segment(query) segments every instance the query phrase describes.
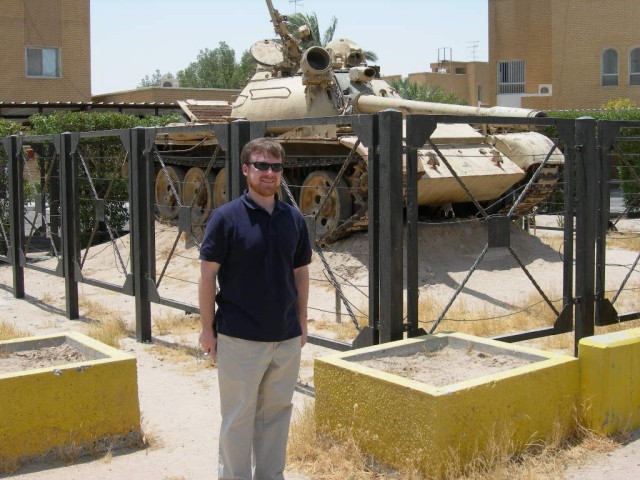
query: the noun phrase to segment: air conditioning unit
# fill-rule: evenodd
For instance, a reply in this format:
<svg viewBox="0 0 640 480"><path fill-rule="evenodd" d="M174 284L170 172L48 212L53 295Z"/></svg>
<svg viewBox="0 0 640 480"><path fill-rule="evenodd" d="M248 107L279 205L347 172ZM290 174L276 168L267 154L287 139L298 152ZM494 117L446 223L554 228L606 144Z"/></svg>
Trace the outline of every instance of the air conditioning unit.
<svg viewBox="0 0 640 480"><path fill-rule="evenodd" d="M175 78L171 78L163 77L160 80L160 84L159 86L163 88L174 88L179 87L179 80Z"/></svg>
<svg viewBox="0 0 640 480"><path fill-rule="evenodd" d="M552 84L539 84L538 93L538 94L543 95L552 95Z"/></svg>

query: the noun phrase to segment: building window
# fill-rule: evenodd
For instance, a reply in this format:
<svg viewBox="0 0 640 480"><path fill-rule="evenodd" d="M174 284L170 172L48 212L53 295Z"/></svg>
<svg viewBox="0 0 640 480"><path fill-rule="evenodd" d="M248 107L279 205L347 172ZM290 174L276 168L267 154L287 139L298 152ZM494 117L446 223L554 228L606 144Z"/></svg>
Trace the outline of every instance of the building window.
<svg viewBox="0 0 640 480"><path fill-rule="evenodd" d="M618 54L616 50L612 49L608 49L603 52L602 57L602 86L618 86Z"/></svg>
<svg viewBox="0 0 640 480"><path fill-rule="evenodd" d="M640 48L636 48L631 51L629 57L629 85L640 85Z"/></svg>
<svg viewBox="0 0 640 480"><path fill-rule="evenodd" d="M498 94L510 94L525 93L525 64L524 60L515 60L511 61L498 61Z"/></svg>
<svg viewBox="0 0 640 480"><path fill-rule="evenodd" d="M60 77L60 52L58 48L36 48L28 47L26 50L26 75L30 77L48 77L53 78Z"/></svg>

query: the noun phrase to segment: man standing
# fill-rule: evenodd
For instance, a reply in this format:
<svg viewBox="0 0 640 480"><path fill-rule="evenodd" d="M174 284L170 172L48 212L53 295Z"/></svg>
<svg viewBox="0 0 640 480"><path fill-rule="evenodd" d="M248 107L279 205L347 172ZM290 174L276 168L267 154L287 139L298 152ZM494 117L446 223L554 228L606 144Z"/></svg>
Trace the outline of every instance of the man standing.
<svg viewBox="0 0 640 480"><path fill-rule="evenodd" d="M219 479L268 480L283 479L293 393L299 369L301 350L307 335L307 307L309 284L308 264L311 260L311 249L305 222L299 211L274 197L282 178L284 151L279 143L266 137L248 142L241 154L242 170L247 180L248 190L240 197L215 210L209 219L200 251L201 271L199 286L199 302L202 325L200 341L203 352L217 358L222 420L220 436L218 473ZM216 278L220 288L216 296Z"/></svg>

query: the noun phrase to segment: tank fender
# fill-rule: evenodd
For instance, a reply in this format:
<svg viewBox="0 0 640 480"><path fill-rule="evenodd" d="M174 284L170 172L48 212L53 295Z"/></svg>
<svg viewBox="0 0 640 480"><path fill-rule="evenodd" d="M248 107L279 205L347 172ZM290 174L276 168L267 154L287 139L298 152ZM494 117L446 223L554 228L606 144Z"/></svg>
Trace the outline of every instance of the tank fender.
<svg viewBox="0 0 640 480"><path fill-rule="evenodd" d="M358 140L358 136L343 136L338 138L339 143L347 147L351 151ZM364 162L368 164L368 148L362 143L360 143L355 151L363 158Z"/></svg>
<svg viewBox="0 0 640 480"><path fill-rule="evenodd" d="M552 140L542 134L535 132L519 132L513 133L491 135L487 137L488 143L514 162L522 169L526 171L533 165L537 165L541 164L552 149L554 144ZM549 165L560 165L564 163L564 157L561 151L557 148L546 163Z"/></svg>
<svg viewBox="0 0 640 480"><path fill-rule="evenodd" d="M351 150L358 140L358 137L354 136L344 136L338 138L338 142L345 146ZM368 148L361 142L356 149L357 153L361 156L365 163L368 164ZM417 165L417 175L420 179L425 172L425 170L422 161L418 160ZM404 153L402 156L403 168L403 176L406 176L406 156Z"/></svg>

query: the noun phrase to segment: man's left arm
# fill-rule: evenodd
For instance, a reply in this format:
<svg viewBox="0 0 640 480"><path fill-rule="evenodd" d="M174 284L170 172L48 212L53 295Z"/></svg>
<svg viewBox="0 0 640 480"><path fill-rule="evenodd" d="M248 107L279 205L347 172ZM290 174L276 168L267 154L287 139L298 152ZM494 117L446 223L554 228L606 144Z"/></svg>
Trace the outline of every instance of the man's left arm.
<svg viewBox="0 0 640 480"><path fill-rule="evenodd" d="M307 311L309 292L309 275L308 266L305 266L294 269L294 278L298 296L297 299L297 311L300 324L302 330L301 343L302 348L306 344L307 336Z"/></svg>

